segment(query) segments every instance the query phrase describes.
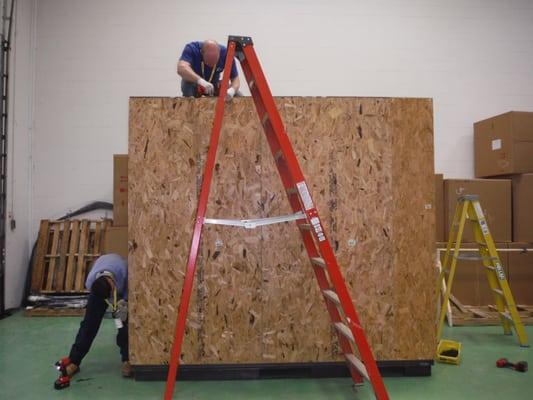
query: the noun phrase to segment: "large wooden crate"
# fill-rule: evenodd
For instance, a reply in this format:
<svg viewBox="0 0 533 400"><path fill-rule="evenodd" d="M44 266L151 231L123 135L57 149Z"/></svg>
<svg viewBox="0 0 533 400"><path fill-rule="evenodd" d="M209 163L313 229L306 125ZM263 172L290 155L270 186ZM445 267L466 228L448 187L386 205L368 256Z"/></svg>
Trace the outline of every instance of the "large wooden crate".
<svg viewBox="0 0 533 400"><path fill-rule="evenodd" d="M432 101L428 99L361 98L318 98L284 97L276 101L372 347L378 360L406 360L433 359L435 348L436 289L434 283L434 246L435 240ZM182 353L184 363L261 363L341 360L337 341L295 223L286 223L250 230L219 226L205 227ZM129 133L129 239L132 245L129 256L130 354L133 365L161 365L168 361L193 226L193 222L214 112L214 99L132 98L130 102ZM208 217L233 218L257 218L287 214L290 210L251 98L238 98L227 106L208 208Z"/></svg>

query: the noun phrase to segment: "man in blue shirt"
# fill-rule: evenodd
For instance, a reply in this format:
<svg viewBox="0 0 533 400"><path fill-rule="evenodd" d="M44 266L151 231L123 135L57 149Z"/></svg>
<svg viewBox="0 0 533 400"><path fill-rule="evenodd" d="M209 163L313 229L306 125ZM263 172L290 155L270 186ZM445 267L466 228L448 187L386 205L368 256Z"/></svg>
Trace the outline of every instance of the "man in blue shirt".
<svg viewBox="0 0 533 400"><path fill-rule="evenodd" d="M217 96L219 88L220 75L224 68L227 50L225 46L220 45L215 41L211 40L207 40L202 42L191 42L186 45L178 62L177 73L182 77L181 88L184 97L199 97L203 95L210 96ZM240 84L237 68L234 60L231 67L230 78L230 84L226 94L226 101L230 101L237 94Z"/></svg>
<svg viewBox="0 0 533 400"><path fill-rule="evenodd" d="M129 362L128 344L127 303L127 262L119 254L105 254L96 260L87 277L85 285L90 292L87 303L85 315L82 321L74 343L68 357L60 360L66 367L67 374L71 376L77 373L82 360L88 352L98 331L107 308L110 307L118 330L116 342L119 347L123 364L121 373L126 377L131 376L131 368Z"/></svg>

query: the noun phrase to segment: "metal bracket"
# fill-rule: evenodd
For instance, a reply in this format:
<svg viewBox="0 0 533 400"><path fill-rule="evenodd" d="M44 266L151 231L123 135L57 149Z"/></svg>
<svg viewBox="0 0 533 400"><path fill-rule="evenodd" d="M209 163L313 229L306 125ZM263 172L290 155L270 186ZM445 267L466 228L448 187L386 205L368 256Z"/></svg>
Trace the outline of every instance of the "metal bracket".
<svg viewBox="0 0 533 400"><path fill-rule="evenodd" d="M294 214L282 216L271 217L267 218L238 220L236 219L219 219L205 218L203 223L208 224L223 225L232 226L243 227L247 229L254 229L258 227L268 225L285 222L299 220L307 218L304 212L299 212Z"/></svg>
<svg viewBox="0 0 533 400"><path fill-rule="evenodd" d="M463 195L458 198L459 203L460 202L469 201L477 201L479 200L479 196L477 195Z"/></svg>
<svg viewBox="0 0 533 400"><path fill-rule="evenodd" d="M236 50L238 51L242 49L244 47L248 45L253 45L253 43L252 38L248 36L230 35L228 38L228 45L230 41L231 42L235 42L236 44Z"/></svg>

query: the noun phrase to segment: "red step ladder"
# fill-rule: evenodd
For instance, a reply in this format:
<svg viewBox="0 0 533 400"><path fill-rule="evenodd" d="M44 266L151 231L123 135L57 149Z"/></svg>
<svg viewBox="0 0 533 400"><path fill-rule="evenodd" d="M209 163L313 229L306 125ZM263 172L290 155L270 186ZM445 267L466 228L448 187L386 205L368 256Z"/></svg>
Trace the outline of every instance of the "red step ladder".
<svg viewBox="0 0 533 400"><path fill-rule="evenodd" d="M300 232L333 325L337 330L339 341L353 380L356 385L362 384L365 377L372 384L376 398L380 400L389 399L388 395L342 275L309 191L299 164L290 142L254 49L251 37L229 36L224 71L230 71L234 56L239 59L250 90L268 142L294 214L286 217L277 217L253 220L215 220L205 218L208 199L224 112L225 96L229 83L229 74L224 74L216 107L214 121L200 194L192 241L176 324L175 336L172 348L164 399L170 400L173 394L181 350L203 225L207 223L217 223L252 228L256 226L285 221L295 220ZM361 360L356 357L355 348L359 352Z"/></svg>

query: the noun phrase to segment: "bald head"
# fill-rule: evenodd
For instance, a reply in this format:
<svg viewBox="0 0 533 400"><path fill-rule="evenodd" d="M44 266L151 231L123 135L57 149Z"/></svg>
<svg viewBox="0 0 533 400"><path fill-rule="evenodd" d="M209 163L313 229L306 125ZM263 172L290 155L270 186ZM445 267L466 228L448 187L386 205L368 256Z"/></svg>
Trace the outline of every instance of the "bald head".
<svg viewBox="0 0 533 400"><path fill-rule="evenodd" d="M210 67L215 66L218 61L220 54L220 48L217 42L213 40L207 40L203 42L201 50L203 58L204 63Z"/></svg>

